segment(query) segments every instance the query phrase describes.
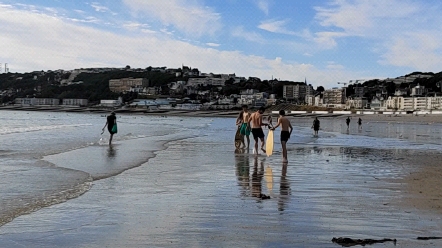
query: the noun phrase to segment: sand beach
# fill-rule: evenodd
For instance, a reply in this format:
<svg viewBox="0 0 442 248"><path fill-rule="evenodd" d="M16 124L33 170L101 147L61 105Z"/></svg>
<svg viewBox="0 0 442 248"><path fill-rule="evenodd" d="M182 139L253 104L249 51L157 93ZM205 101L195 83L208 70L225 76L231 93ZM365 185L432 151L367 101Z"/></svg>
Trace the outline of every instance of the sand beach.
<svg viewBox="0 0 442 248"><path fill-rule="evenodd" d="M439 239L419 240L418 237L442 237L441 197L438 188L441 183L442 172L438 163L441 155L442 121L438 116L361 116L364 125L360 131L355 121L360 115L353 115L349 131L344 124L345 116L319 117L322 126L318 137L313 137L311 128L312 116L289 116L295 130L288 144L289 164L282 164L278 132L275 132L275 153L269 157L262 155L256 156L247 150L235 150L233 146L236 111L214 112L121 113L117 114L120 129L113 146L107 146L106 135L100 135L104 119L101 113L73 112L21 111L1 110L4 126L8 126L7 119L14 125L28 119L38 127L25 129L2 130L0 137L2 144L9 144L1 149L0 172L10 179L3 184L2 206L14 207L15 201L6 200L19 196L39 195L68 187L76 180L89 186L80 194L20 215L0 226L0 247L341 247L331 241L333 237L347 237L355 239L396 239L398 243L384 242L371 247L437 247L442 245ZM62 175L63 181L51 180Z"/></svg>

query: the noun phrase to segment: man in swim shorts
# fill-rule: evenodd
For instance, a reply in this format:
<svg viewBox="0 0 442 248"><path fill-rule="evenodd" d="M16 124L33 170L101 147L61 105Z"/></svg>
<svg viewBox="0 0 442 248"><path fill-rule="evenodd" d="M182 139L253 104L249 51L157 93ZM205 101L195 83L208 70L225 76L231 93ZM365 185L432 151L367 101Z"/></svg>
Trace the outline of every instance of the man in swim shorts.
<svg viewBox="0 0 442 248"><path fill-rule="evenodd" d="M280 109L279 113L280 117L278 118L278 122L276 126L271 129L274 130L278 127L281 126L281 130L280 139L282 147L283 160L283 164L288 162L286 144L290 137L293 130L293 128L290 122L286 116L285 115L285 111Z"/></svg>
<svg viewBox="0 0 442 248"><path fill-rule="evenodd" d="M248 111L248 106L243 104L242 109L236 121L237 125L241 125L240 130L240 134L244 136L241 143L243 144L242 148L244 148L246 147L244 139L244 137L247 139L247 148L249 148L250 143L250 139L249 137L251 132L250 123L250 115L251 115Z"/></svg>
<svg viewBox="0 0 442 248"><path fill-rule="evenodd" d="M263 116L265 109L266 108L262 107L260 109L251 115L250 119L251 131L255 142L254 151L258 154L259 154L258 149L258 139L262 140L261 141L261 151L266 152L264 148L265 143L264 138L264 133L262 127L263 126L268 126L268 124L262 122Z"/></svg>

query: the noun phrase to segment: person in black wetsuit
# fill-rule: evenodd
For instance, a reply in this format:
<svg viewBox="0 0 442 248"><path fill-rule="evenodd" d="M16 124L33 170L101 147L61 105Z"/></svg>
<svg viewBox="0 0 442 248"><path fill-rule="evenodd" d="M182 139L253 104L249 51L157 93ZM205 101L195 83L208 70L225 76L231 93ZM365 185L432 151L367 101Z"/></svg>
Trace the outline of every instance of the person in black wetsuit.
<svg viewBox="0 0 442 248"><path fill-rule="evenodd" d="M116 126L116 117L115 112L112 112L108 117L107 115L107 120L105 125L102 130L103 130L103 132L106 127L106 125L110 134L109 143L110 146L112 141L113 135L116 133L112 130L114 126L115 124Z"/></svg>
<svg viewBox="0 0 442 248"><path fill-rule="evenodd" d="M320 122L316 116L315 119L313 122L312 128L314 129L314 135L317 136L318 136L318 132L320 127Z"/></svg>

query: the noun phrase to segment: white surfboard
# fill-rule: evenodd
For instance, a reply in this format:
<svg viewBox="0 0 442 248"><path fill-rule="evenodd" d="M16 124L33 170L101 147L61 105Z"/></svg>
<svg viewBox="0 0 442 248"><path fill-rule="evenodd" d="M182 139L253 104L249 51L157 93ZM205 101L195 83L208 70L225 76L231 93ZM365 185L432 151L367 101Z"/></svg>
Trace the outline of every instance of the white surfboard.
<svg viewBox="0 0 442 248"><path fill-rule="evenodd" d="M273 131L271 130L269 130L266 141L266 153L268 157L272 155L273 153L274 139L273 135Z"/></svg>

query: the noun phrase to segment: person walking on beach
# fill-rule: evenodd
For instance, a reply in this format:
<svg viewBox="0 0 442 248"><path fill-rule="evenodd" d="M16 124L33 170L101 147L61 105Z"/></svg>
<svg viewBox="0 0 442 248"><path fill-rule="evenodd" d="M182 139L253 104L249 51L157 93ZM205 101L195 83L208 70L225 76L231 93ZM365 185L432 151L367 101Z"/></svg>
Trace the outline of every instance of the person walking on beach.
<svg viewBox="0 0 442 248"><path fill-rule="evenodd" d="M317 136L318 136L318 132L320 127L320 122L316 116L315 119L313 122L312 128L314 129L314 135Z"/></svg>
<svg viewBox="0 0 442 248"><path fill-rule="evenodd" d="M260 109L252 114L250 118L251 131L254 139L255 144L254 145L254 153L259 154L258 149L258 139L262 140L261 141L261 149L265 154L264 144L265 146L264 136L265 136L263 131L262 126L267 126L269 125L262 122L263 116L265 109L266 108L262 107Z"/></svg>
<svg viewBox="0 0 442 248"><path fill-rule="evenodd" d="M347 117L346 121L347 129L349 129L350 119L350 117Z"/></svg>
<svg viewBox="0 0 442 248"><path fill-rule="evenodd" d="M278 122L276 126L275 126L270 130L274 130L280 126L281 126L281 131L280 138L282 149L283 159L283 163L287 163L288 162L286 144L289 139L292 132L293 128L289 120L285 115L285 111L280 109L279 113L280 117L278 118Z"/></svg>
<svg viewBox="0 0 442 248"><path fill-rule="evenodd" d="M360 117L358 120L358 125L359 129L362 129L362 121Z"/></svg>
<svg viewBox="0 0 442 248"><path fill-rule="evenodd" d="M247 105L243 105L242 108L242 110L237 118L236 123L237 125L241 125L240 128L240 134L243 135L242 142L242 148L244 148L246 147L244 137L247 141L247 148L249 148L250 143L250 139L249 137L251 132L250 123L250 115L251 115L248 111L248 107Z"/></svg>
<svg viewBox="0 0 442 248"><path fill-rule="evenodd" d="M115 112L112 112L108 117L107 115L107 120L105 125L102 129L103 133L107 125L107 128L110 134L109 143L109 145L111 145L113 137L113 136L116 132L115 133L114 125L116 125L116 117Z"/></svg>

